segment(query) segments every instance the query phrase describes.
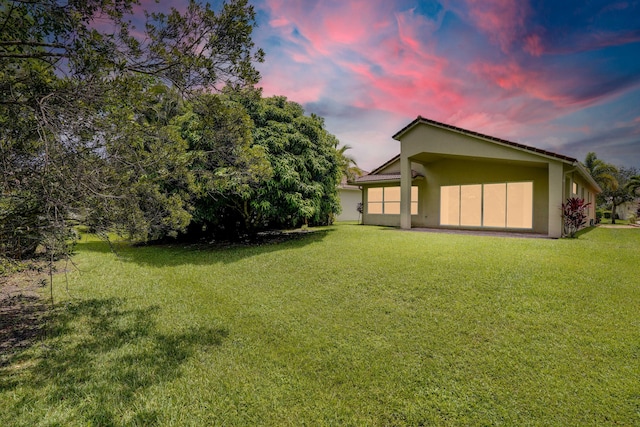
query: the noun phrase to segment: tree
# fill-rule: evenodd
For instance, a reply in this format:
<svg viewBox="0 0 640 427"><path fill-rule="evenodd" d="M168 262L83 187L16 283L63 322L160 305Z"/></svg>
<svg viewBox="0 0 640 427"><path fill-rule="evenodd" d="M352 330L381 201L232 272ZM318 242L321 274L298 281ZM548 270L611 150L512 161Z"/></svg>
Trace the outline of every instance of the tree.
<svg viewBox="0 0 640 427"><path fill-rule="evenodd" d="M311 225L330 224L340 208L337 187L341 174L340 165L337 151L338 140L324 128L324 120L316 115L306 116L301 106L281 96L262 98L254 90L235 93L234 98L243 105L255 124L253 133L254 143L263 147L274 175L252 193L250 200L246 207L245 215L254 230L295 227L305 224Z"/></svg>
<svg viewBox="0 0 640 427"><path fill-rule="evenodd" d="M233 238L254 227L249 209L250 200L259 186L272 176L272 169L263 146L254 144L252 132L254 128L253 122L242 105L234 101L226 94L203 95L193 101L189 112L182 119L182 135L189 142L190 166L196 186L193 217L187 235L192 238L213 237Z"/></svg>
<svg viewBox="0 0 640 427"><path fill-rule="evenodd" d="M638 193L640 189L640 175L636 175L632 177L631 177L627 183L626 186L633 195L638 195Z"/></svg>
<svg viewBox="0 0 640 427"><path fill-rule="evenodd" d="M354 158L346 153L346 151L351 149L352 147L346 144L337 149L337 154L340 166L342 176L346 177L347 181L353 181L357 177L361 176L363 173L362 169L359 168Z"/></svg>
<svg viewBox="0 0 640 427"><path fill-rule="evenodd" d="M263 60L263 51L255 49L251 36L255 13L246 0L229 0L216 13L205 3L190 1L186 9L147 15L143 37L134 37L130 21L133 17L134 0L60 2L56 0L26 1L3 1L0 5L0 164L3 177L0 190L1 254L14 257L29 256L40 243L52 242L47 249L62 248L70 230L70 219L84 215L93 226L104 229L114 227L144 240L183 230L190 221L192 180L188 172L187 144L178 131L176 120L181 114L180 101L223 86L245 87L256 83L260 76L252 64Z"/></svg>
<svg viewBox="0 0 640 427"><path fill-rule="evenodd" d="M612 223L615 224L616 218L616 207L623 203L634 199L634 195L629 184L636 175L638 175L638 170L635 168L619 167L613 175L618 186L605 188L602 194L606 201L611 204L611 215Z"/></svg>
<svg viewBox="0 0 640 427"><path fill-rule="evenodd" d="M615 189L618 187L618 183L616 179L617 168L613 165L607 163L598 158L594 152L589 152L586 156L584 164L586 168L599 186L604 190L609 189ZM602 195L598 195L598 204L603 204L605 201Z"/></svg>
<svg viewBox="0 0 640 427"><path fill-rule="evenodd" d="M194 178L195 188L191 223L183 237L190 239L234 239L253 235L262 230L296 227L305 224L313 225L330 223L340 207L336 188L340 175L340 158L337 139L325 130L323 119L315 115L307 116L301 106L282 97L262 98L261 90L249 89L225 88L221 94L200 96L188 103L187 112L181 118L181 135L189 144L190 169Z"/></svg>
<svg viewBox="0 0 640 427"><path fill-rule="evenodd" d="M262 99L261 108L253 117L256 124L255 141L266 149L274 172L273 177L256 193L255 208L267 221L268 226L278 228L294 227L302 225L324 225L332 223L335 215L341 211L337 190L341 172L337 152L338 140L324 128L324 120L316 115L306 116L301 106L282 97L277 97Z"/></svg>

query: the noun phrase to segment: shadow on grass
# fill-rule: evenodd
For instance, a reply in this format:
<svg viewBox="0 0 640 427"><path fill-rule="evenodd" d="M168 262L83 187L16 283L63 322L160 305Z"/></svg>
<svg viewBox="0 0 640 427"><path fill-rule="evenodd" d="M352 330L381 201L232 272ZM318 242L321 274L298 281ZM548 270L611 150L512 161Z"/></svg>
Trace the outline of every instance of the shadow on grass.
<svg viewBox="0 0 640 427"><path fill-rule="evenodd" d="M55 424L114 425L155 425L158 421L158 412L148 408L139 399L144 390L180 377L182 365L199 351L208 351L222 344L229 331L223 328L195 328L173 334L158 332L155 319L159 314L157 307L134 309L125 308L122 299L91 299L60 306L48 313L46 338L37 344L32 342L31 348L14 353L0 369L0 394L8 393L15 396L13 412L36 418L15 420L17 424L28 424L33 421L39 421L48 413L57 412L62 419L49 420Z"/></svg>
<svg viewBox="0 0 640 427"><path fill-rule="evenodd" d="M44 323L44 319L47 315L48 307L39 297L27 295L20 294L0 299L0 369L9 363L12 357L31 346L36 340L42 336Z"/></svg>
<svg viewBox="0 0 640 427"><path fill-rule="evenodd" d="M313 230L297 232L267 234L254 241L238 243L230 242L216 242L209 244L183 244L183 243L136 246L120 242L113 244L114 249L119 258L127 262L133 262L141 265L159 267L192 264L197 265L219 263L232 263L248 257L284 250L299 248L322 241L333 229L328 227L320 230ZM107 253L111 251L109 244L103 241L85 240L78 243L76 247L79 252L87 251L101 253Z"/></svg>
<svg viewBox="0 0 640 427"><path fill-rule="evenodd" d="M595 230L596 230L597 227L595 226L588 226L590 227L586 227L576 232L575 237L576 238L578 238L587 234Z"/></svg>

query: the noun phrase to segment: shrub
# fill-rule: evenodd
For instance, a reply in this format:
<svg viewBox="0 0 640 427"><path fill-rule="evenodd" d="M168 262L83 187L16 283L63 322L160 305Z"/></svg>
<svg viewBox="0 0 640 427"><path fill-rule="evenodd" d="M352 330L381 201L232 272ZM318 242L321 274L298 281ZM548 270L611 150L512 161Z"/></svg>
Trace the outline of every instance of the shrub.
<svg viewBox="0 0 640 427"><path fill-rule="evenodd" d="M564 231L566 236L573 238L579 229L586 224L586 219L587 217L586 210L590 203L585 203L583 198L568 198L566 203L562 204L564 224Z"/></svg>

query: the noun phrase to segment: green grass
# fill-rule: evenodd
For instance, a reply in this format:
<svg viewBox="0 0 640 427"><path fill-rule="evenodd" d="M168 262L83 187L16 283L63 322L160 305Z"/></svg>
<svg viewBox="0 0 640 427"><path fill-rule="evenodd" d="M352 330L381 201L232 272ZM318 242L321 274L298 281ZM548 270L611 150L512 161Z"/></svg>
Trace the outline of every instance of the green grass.
<svg viewBox="0 0 640 427"><path fill-rule="evenodd" d="M63 275L56 278L57 304L44 342L10 355L0 370L0 425L453 425L640 425L640 229L595 229L570 240L527 239L412 232L354 225L338 225L275 244L214 248L170 246L133 248L120 244L117 258L102 241L82 240L75 261L81 271L69 274L69 296Z"/></svg>

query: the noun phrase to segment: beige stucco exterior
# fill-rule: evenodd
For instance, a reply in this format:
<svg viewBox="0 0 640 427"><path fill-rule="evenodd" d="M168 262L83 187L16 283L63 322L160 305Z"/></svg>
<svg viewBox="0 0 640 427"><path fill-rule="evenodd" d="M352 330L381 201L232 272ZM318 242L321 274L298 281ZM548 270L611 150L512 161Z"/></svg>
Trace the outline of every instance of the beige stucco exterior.
<svg viewBox="0 0 640 427"><path fill-rule="evenodd" d="M619 219L626 220L633 216L636 216L636 214L640 205L640 199L636 199L635 201L625 202L620 205L616 207L616 213Z"/></svg>
<svg viewBox="0 0 640 427"><path fill-rule="evenodd" d="M339 186L338 191L342 212L336 217L336 221L355 221L360 220L360 214L357 210L358 204L362 202L362 192L360 188L355 186Z"/></svg>
<svg viewBox="0 0 640 427"><path fill-rule="evenodd" d="M516 231L548 235L550 237L561 237L563 230L561 208L563 201L575 194L593 203L599 189L578 162L570 158L516 144L419 118L393 137L400 141L400 155L396 158L374 171L362 183L364 212L363 223L389 226L443 228L476 228L441 226L440 199L442 186L524 182L533 183L533 207L531 228ZM367 188L399 185L401 189L400 215L370 214L367 210ZM418 215L409 215L411 186L418 186ZM589 219L595 219L595 210L592 206L588 213ZM494 230L503 228L476 227L485 230Z"/></svg>

